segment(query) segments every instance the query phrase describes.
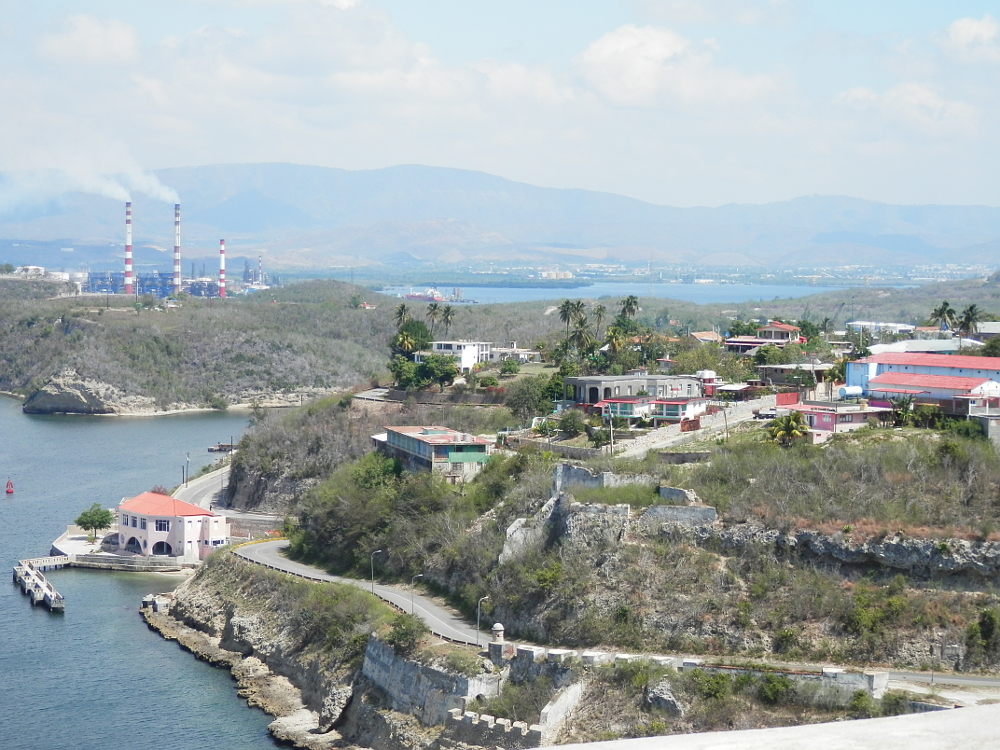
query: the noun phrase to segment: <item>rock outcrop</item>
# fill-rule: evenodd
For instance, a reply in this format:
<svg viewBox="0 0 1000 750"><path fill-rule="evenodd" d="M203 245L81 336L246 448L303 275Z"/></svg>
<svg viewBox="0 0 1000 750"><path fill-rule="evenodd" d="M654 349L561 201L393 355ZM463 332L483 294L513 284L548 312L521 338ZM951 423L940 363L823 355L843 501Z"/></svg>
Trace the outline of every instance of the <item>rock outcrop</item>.
<svg viewBox="0 0 1000 750"><path fill-rule="evenodd" d="M43 414L84 414L93 415L156 411L156 404L153 398L145 396L131 396L124 393L119 389L109 384L83 378L72 370L66 370L51 379L24 402L23 409L24 413Z"/></svg>

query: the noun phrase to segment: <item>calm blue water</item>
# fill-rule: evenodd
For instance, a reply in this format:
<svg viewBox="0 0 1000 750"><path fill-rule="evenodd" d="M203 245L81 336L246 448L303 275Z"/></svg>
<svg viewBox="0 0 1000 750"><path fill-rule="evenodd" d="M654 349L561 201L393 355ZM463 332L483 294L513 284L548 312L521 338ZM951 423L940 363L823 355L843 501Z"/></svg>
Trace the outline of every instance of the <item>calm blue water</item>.
<svg viewBox="0 0 1000 750"><path fill-rule="evenodd" d="M47 575L66 598L66 612L61 617L31 606L9 579L11 568L19 558L48 554L50 544L79 513L98 501L106 507L160 484L170 487L179 484L186 453L191 452L191 472L212 461L206 447L243 434L248 416L218 413L150 418L44 417L23 415L18 401L0 397L0 481L14 480L16 491L12 497L0 495L0 558L6 583L0 583L0 746L4 750L96 750L100 748L194 750L273 750L276 745L265 730L270 718L238 698L229 672L206 665L147 628L137 611L144 594L171 590L180 579L162 574L131 574L81 570L54 571Z"/></svg>
<svg viewBox="0 0 1000 750"><path fill-rule="evenodd" d="M795 298L837 290L843 287L801 285L689 284L651 284L638 282L634 283L596 283L592 285L574 288L506 288L461 286L464 298L476 300L482 304L566 299L593 299L609 297L617 300L628 295L672 299L701 304L724 303L741 303L753 301L769 301L775 298ZM389 294L424 293L425 287L396 287L387 287L384 293ZM453 285L445 285L436 288L446 296L452 293Z"/></svg>

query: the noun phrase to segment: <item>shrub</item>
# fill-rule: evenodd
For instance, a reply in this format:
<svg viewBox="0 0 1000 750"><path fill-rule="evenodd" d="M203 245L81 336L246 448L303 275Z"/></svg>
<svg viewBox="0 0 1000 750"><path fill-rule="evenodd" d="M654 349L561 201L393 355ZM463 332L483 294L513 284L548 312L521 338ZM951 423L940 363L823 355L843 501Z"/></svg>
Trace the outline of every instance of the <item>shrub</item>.
<svg viewBox="0 0 1000 750"><path fill-rule="evenodd" d="M857 719L871 718L877 714L877 706L875 702L867 692L863 690L859 690L854 692L848 706L848 713L852 718Z"/></svg>
<svg viewBox="0 0 1000 750"><path fill-rule="evenodd" d="M500 370L501 375L514 375L520 372L520 365L517 360L511 359L506 359L501 363Z"/></svg>
<svg viewBox="0 0 1000 750"><path fill-rule="evenodd" d="M478 378L478 385L483 388L496 387L499 385L499 380L494 376L490 375L486 375Z"/></svg>
<svg viewBox="0 0 1000 750"><path fill-rule="evenodd" d="M905 694L900 692L891 691L886 693L881 700L881 714L884 716L893 716L911 713L909 699Z"/></svg>
<svg viewBox="0 0 1000 750"><path fill-rule="evenodd" d="M795 693L795 686L792 680L786 675L771 673L767 673L761 678L756 697L763 703L771 706L788 703Z"/></svg>
<svg viewBox="0 0 1000 750"><path fill-rule="evenodd" d="M393 649L396 653L402 656L407 656L413 653L422 640L430 631L422 619L410 614L400 614L393 621L385 640Z"/></svg>

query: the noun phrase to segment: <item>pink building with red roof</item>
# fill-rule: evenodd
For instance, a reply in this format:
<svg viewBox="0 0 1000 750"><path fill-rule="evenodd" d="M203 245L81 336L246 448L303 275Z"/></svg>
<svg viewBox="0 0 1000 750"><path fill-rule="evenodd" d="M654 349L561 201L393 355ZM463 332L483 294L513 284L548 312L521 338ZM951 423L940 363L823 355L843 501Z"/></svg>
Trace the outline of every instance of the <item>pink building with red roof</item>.
<svg viewBox="0 0 1000 750"><path fill-rule="evenodd" d="M177 558L182 562L197 563L219 547L228 543L230 532L228 519L197 506L160 493L145 492L120 504L117 509L118 521L118 546L120 550L146 556L160 556Z"/></svg>

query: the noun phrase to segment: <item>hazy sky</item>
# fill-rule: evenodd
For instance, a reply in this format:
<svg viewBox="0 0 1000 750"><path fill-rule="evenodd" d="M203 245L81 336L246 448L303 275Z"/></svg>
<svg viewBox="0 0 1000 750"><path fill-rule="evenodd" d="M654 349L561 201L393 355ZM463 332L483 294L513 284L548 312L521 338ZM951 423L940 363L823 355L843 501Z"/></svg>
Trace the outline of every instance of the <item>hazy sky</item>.
<svg viewBox="0 0 1000 750"><path fill-rule="evenodd" d="M355 169L414 163L479 170L539 185L603 190L676 206L760 203L809 194L843 194L889 202L1000 204L1000 3L963 0L494 0L179 0L160 2L0 0L0 170L66 169L76 184L102 189L98 174L227 162L285 161Z"/></svg>

